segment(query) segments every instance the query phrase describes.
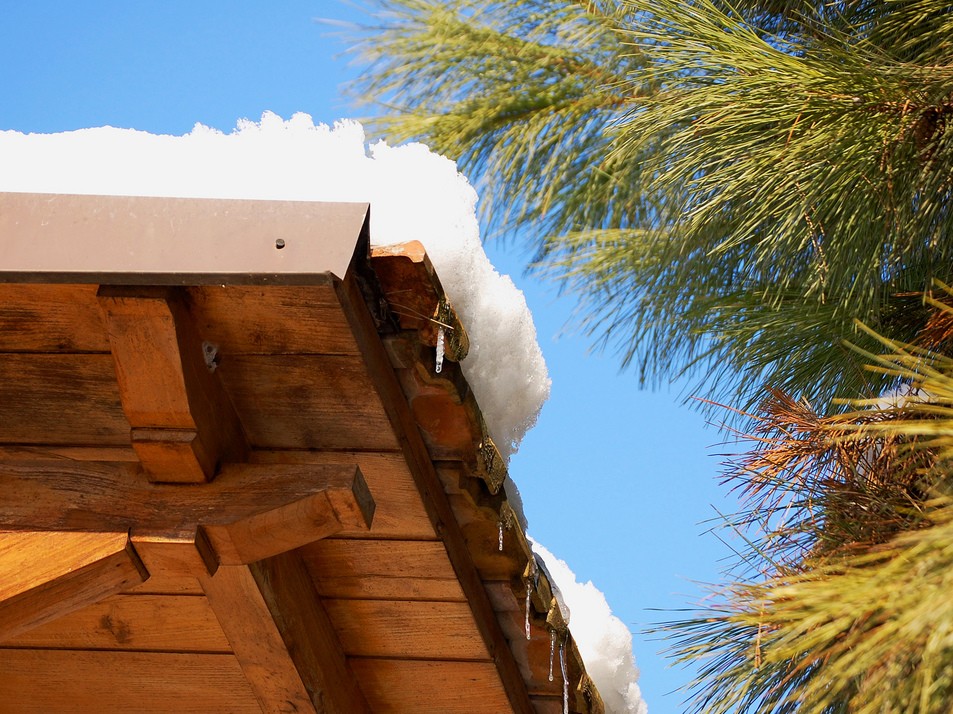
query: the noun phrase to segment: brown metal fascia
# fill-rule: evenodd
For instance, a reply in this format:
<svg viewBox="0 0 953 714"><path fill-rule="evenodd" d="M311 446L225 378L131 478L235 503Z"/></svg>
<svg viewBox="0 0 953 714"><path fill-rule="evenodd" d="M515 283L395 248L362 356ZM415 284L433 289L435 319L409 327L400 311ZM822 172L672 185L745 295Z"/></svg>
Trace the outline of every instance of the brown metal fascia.
<svg viewBox="0 0 953 714"><path fill-rule="evenodd" d="M296 285L326 283L334 277L343 279L354 256L367 257L369 205L365 203L170 198L19 193L0 193L0 282L57 282L142 285L263 284Z"/></svg>

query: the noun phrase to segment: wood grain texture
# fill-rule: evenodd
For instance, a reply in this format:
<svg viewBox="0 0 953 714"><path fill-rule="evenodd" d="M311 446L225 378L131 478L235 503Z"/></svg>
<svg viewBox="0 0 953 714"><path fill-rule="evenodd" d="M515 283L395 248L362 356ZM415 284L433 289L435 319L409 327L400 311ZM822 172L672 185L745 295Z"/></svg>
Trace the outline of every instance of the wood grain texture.
<svg viewBox="0 0 953 714"><path fill-rule="evenodd" d="M439 478L407 403L386 351L379 337L356 280L351 279L337 284L338 293L382 402L386 406L388 415L434 527L445 541L450 559L471 608L471 617L486 649L495 663L512 711L529 714L533 711L522 674L499 624Z"/></svg>
<svg viewBox="0 0 953 714"><path fill-rule="evenodd" d="M205 594L195 577L180 573L161 572L151 573L150 578L140 585L136 586L124 591L127 594L158 595L200 595Z"/></svg>
<svg viewBox="0 0 953 714"><path fill-rule="evenodd" d="M241 423L208 360L205 341L196 328L188 309L183 289L102 286L98 295L109 337L123 409L132 427L133 446L144 467L154 480L168 482L202 482L212 479L221 461L243 461L247 446Z"/></svg>
<svg viewBox="0 0 953 714"><path fill-rule="evenodd" d="M96 298L96 285L65 285L8 284L0 283L0 352L110 352L108 338Z"/></svg>
<svg viewBox="0 0 953 714"><path fill-rule="evenodd" d="M465 597L456 578L442 542L435 541L355 540L333 538L315 542L302 549L302 555L322 596L337 599L436 600L464 601Z"/></svg>
<svg viewBox="0 0 953 714"><path fill-rule="evenodd" d="M149 576L131 545L126 532L111 533L28 532L0 532L0 642L143 582Z"/></svg>
<svg viewBox="0 0 953 714"><path fill-rule="evenodd" d="M202 585L250 684L264 712L296 711L335 714L357 714L368 711L362 695L347 666L337 641L317 598L303 565L294 555L289 554L275 560L250 566L222 566L214 575L201 578Z"/></svg>
<svg viewBox="0 0 953 714"><path fill-rule="evenodd" d="M309 286L206 286L189 288L190 301L198 328L206 339L219 345L223 362L235 355L268 354L358 354L357 347L333 290L329 285Z"/></svg>
<svg viewBox="0 0 953 714"><path fill-rule="evenodd" d="M128 446L130 426L123 412L112 359L109 354L0 354L0 442L11 444L52 444L118 446Z"/></svg>
<svg viewBox="0 0 953 714"><path fill-rule="evenodd" d="M89 651L0 649L0 711L4 714L100 714L104 712L135 712L141 714L259 714L261 710L235 657L224 654L187 654Z"/></svg>
<svg viewBox="0 0 953 714"><path fill-rule="evenodd" d="M325 600L325 606L340 637L345 652L349 655L377 657L396 657L430 659L489 660L490 656L477 630L468 604L455 602L352 600L329 600Z"/></svg>
<svg viewBox="0 0 953 714"><path fill-rule="evenodd" d="M353 464L360 468L376 505L373 522L370 530L347 526L336 536L351 538L386 538L435 539L436 534L406 462L401 453L339 452L325 452L306 450L290 450L274 451L263 450L252 452L249 457L250 461L257 464L319 465L328 464Z"/></svg>
<svg viewBox="0 0 953 714"><path fill-rule="evenodd" d="M229 644L205 597L184 595L174 596L124 594L111 597L61 617L2 643L1 647L31 647L45 649L121 650L187 652L232 652Z"/></svg>
<svg viewBox="0 0 953 714"><path fill-rule="evenodd" d="M44 464L18 463L0 465L0 492L6 495L0 514L0 528L18 529L39 528L46 530L86 530L133 531L133 536L159 535L171 538L194 538L196 525L221 529L229 534L237 547L239 536L261 534L261 530L231 530L231 525L266 517L275 510L292 519L297 515L314 521L300 524L305 540L311 531L327 534L353 515L351 511L339 513L326 495L329 490L339 492L335 498L366 499L366 489L359 471L355 465L265 465L231 464L211 483L193 487L150 483L141 475L124 468L91 463ZM277 533L284 539L291 524L282 521L274 524ZM302 504L299 512L283 510L288 504ZM254 550L258 547L252 542L247 548ZM361 524L349 522L355 528Z"/></svg>
<svg viewBox="0 0 953 714"><path fill-rule="evenodd" d="M131 447L116 446L112 447L56 445L45 444L28 446L12 445L0 445L0 462L13 461L94 461L117 463L138 463L138 458Z"/></svg>
<svg viewBox="0 0 953 714"><path fill-rule="evenodd" d="M310 695L285 645L280 632L250 570L245 566L223 566L212 576L203 577L200 581L214 611L263 712L295 711L312 713L317 712Z"/></svg>
<svg viewBox="0 0 953 714"><path fill-rule="evenodd" d="M353 658L350 663L360 680L373 711L377 714L405 714L409 712L439 712L443 714L509 714L513 711L494 665L490 663L462 662L439 662Z"/></svg>
<svg viewBox="0 0 953 714"><path fill-rule="evenodd" d="M313 584L306 569L297 552L290 552L253 564L250 568L283 636L286 645L318 706L319 711L336 712L343 714L367 714L370 710L358 681L348 663L322 600L316 596Z"/></svg>
<svg viewBox="0 0 953 714"><path fill-rule="evenodd" d="M371 451L393 451L399 447L379 398L360 358L334 355L288 355L240 356L223 361L218 371L230 394L252 445L261 448L314 449L357 449Z"/></svg>

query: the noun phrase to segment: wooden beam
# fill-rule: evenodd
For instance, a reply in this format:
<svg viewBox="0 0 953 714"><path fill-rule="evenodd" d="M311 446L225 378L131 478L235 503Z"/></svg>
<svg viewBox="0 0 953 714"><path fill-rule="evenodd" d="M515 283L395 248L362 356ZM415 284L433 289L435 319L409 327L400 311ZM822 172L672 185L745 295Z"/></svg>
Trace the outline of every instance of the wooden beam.
<svg viewBox="0 0 953 714"><path fill-rule="evenodd" d="M152 574L167 579L196 579L207 573L214 574L218 566L218 558L211 546L201 532L196 532L194 537L191 533L187 535L135 534L131 537L132 543L148 571Z"/></svg>
<svg viewBox="0 0 953 714"><path fill-rule="evenodd" d="M128 591L130 593L171 594L203 594L198 578L208 574L214 574L218 567L218 557L200 530L193 534L172 536L159 534L132 535L132 543L151 576L147 582Z"/></svg>
<svg viewBox="0 0 953 714"><path fill-rule="evenodd" d="M346 653L353 656L407 658L434 660L491 661L479 630L475 626L470 606L465 602L362 600L325 600L325 606L334 624Z"/></svg>
<svg viewBox="0 0 953 714"><path fill-rule="evenodd" d="M232 651L217 619L210 607L206 597L187 595L139 595L119 594L65 615L2 643L2 647L87 650L105 650L228 653Z"/></svg>
<svg viewBox="0 0 953 714"><path fill-rule="evenodd" d="M310 544L300 550L320 594L325 597L337 599L416 600L464 601L465 597L450 563L441 541L400 540L361 540L341 538L329 538Z"/></svg>
<svg viewBox="0 0 953 714"><path fill-rule="evenodd" d="M6 640L28 630L141 583L149 576L131 544L127 532L7 532L0 532L0 641Z"/></svg>
<svg viewBox="0 0 953 714"><path fill-rule="evenodd" d="M369 529L375 504L356 465L227 465L215 481L196 487L152 483L128 467L73 462L61 464L16 463L0 466L0 492L5 495L0 507L0 527L12 530L72 530L131 531L134 540L156 538L180 541L192 549L193 559L196 547L207 565L216 561L226 565L252 562L318 540L348 528Z"/></svg>
<svg viewBox="0 0 953 714"><path fill-rule="evenodd" d="M494 661L513 711L522 714L534 714L522 674L501 628L469 551L460 526L455 517L436 470L421 436L363 297L357 277L353 270L345 280L337 284L339 297L382 402L385 407L434 526L444 543L449 557L462 587L487 650Z"/></svg>
<svg viewBox="0 0 953 714"><path fill-rule="evenodd" d="M128 446L129 440L129 423L123 412L111 355L88 353L80 354L0 353L0 443L7 445L84 445L104 447Z"/></svg>
<svg viewBox="0 0 953 714"><path fill-rule="evenodd" d="M140 714L260 714L260 709L234 656L229 654L172 653L58 650L0 649L0 690L4 695L0 710L17 714L48 714L52 712L69 712L73 714L100 714L104 712L133 712Z"/></svg>
<svg viewBox="0 0 953 714"><path fill-rule="evenodd" d="M256 464L335 464L352 463L359 467L376 502L372 529L346 529L336 536L342 538L369 538L435 540L437 536L403 454L399 452L392 453L323 451L260 450L251 452L250 462Z"/></svg>
<svg viewBox="0 0 953 714"><path fill-rule="evenodd" d="M202 340L194 324L181 289L101 286L98 296L107 328L124 411L132 428L132 444L151 479L158 482L204 482L212 479L221 461L243 461L247 446L241 423L214 371L217 366L217 347Z"/></svg>
<svg viewBox="0 0 953 714"><path fill-rule="evenodd" d="M512 708L494 663L472 662L443 662L397 659L354 658L352 665L360 680L374 711L389 712L439 712L443 714L472 714L476 712L511 712Z"/></svg>
<svg viewBox="0 0 953 714"><path fill-rule="evenodd" d="M22 284L0 284L0 352L109 352L109 343L96 298L96 286L53 284L40 285Z"/></svg>
<svg viewBox="0 0 953 714"><path fill-rule="evenodd" d="M249 566L223 566L212 576L203 576L200 581L263 712L314 712L318 714L359 714L370 711L359 686L348 665L331 623L316 593L303 563L296 553L287 553Z"/></svg>

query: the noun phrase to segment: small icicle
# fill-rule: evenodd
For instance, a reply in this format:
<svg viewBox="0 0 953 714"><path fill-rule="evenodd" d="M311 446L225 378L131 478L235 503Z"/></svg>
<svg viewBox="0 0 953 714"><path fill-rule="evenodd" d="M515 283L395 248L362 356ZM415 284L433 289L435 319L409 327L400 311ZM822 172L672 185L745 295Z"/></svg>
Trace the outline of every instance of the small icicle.
<svg viewBox="0 0 953 714"><path fill-rule="evenodd" d="M569 710L568 706L569 694L569 689L567 669L565 654L565 639L560 645L559 651L560 665L563 681L563 714L568 714Z"/></svg>
<svg viewBox="0 0 953 714"><path fill-rule="evenodd" d="M503 552L504 540L504 523L502 519L499 521L498 544L498 548L499 552Z"/></svg>
<svg viewBox="0 0 953 714"><path fill-rule="evenodd" d="M443 365L445 348L445 334L443 326L438 326L436 353L435 373L441 373Z"/></svg>
<svg viewBox="0 0 953 714"><path fill-rule="evenodd" d="M551 683L553 680L553 668L555 649L556 635L555 630L551 630L551 646L549 664L549 674L548 678Z"/></svg>
<svg viewBox="0 0 953 714"><path fill-rule="evenodd" d="M526 587L525 610L525 633L527 641L531 639L530 617L531 597L531 590L529 582L527 582Z"/></svg>

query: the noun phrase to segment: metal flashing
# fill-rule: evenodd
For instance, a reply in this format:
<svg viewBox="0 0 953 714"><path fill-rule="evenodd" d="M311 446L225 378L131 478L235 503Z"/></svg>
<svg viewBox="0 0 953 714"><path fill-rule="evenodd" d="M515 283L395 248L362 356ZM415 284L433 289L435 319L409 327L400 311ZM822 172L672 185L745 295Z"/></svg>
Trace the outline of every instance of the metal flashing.
<svg viewBox="0 0 953 714"><path fill-rule="evenodd" d="M363 203L175 198L19 193L0 193L0 282L48 282L98 283L142 285L263 284L301 285L328 282L331 276L343 278L356 252L368 254L369 204Z"/></svg>

